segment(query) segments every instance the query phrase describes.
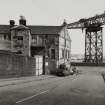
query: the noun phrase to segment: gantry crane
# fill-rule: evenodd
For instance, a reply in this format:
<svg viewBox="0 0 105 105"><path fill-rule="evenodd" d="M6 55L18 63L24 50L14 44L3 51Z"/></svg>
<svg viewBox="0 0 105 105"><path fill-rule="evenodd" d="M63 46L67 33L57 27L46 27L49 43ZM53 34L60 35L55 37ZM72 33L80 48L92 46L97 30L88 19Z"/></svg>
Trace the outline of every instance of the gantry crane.
<svg viewBox="0 0 105 105"><path fill-rule="evenodd" d="M103 61L103 36L102 29L102 25L105 25L105 12L102 14L98 15L85 19L87 18L80 19L79 21L72 23L68 24L67 27L69 29L83 29L81 30L85 29L85 53L84 62L89 63L87 62L92 63L102 63Z"/></svg>

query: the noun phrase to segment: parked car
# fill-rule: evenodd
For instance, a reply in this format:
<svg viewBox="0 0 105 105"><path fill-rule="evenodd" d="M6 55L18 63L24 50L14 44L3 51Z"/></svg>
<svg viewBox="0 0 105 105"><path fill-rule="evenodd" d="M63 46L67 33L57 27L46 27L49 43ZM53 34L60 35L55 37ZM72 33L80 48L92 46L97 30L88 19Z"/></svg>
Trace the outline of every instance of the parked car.
<svg viewBox="0 0 105 105"><path fill-rule="evenodd" d="M67 68L65 64L61 64L57 70L56 74L59 76L65 76L70 75L71 71L70 73L70 68Z"/></svg>

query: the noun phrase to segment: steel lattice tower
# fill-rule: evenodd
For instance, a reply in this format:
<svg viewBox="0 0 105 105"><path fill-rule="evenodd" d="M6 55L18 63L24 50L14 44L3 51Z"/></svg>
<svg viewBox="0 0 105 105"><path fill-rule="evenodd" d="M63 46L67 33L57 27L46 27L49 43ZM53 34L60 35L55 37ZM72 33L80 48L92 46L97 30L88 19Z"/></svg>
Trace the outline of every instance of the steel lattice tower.
<svg viewBox="0 0 105 105"><path fill-rule="evenodd" d="M85 62L89 63L87 62L92 63L102 63L103 61L103 39L102 35L103 37L102 32L102 27L90 27L86 29L85 40Z"/></svg>
<svg viewBox="0 0 105 105"><path fill-rule="evenodd" d="M102 29L102 25L105 25L105 12L99 15L96 15L92 17L87 18L83 18L78 21L68 24L68 29L82 29L82 32L85 28L85 51L84 62L89 63L97 63L95 64L100 63L104 62L103 61L103 38Z"/></svg>

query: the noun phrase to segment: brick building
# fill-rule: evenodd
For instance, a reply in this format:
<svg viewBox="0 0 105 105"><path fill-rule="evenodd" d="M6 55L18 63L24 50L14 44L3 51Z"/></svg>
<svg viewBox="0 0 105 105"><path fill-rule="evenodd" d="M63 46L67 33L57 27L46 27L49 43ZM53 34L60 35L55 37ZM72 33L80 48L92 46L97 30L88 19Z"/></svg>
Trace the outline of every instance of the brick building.
<svg viewBox="0 0 105 105"><path fill-rule="evenodd" d="M38 70L43 72L40 72L44 74L47 73L52 73L56 71L60 64L66 64L66 66L70 67L70 61L71 45L71 41L69 33L67 29L67 25L65 21L61 26L43 26L27 25L26 22L25 18L21 17L21 18L19 21L19 25L15 25L15 21L14 20L10 20L10 25L0 25L0 50L3 50L12 52L23 55L27 56L31 56L37 58L38 62L38 67L35 69L39 69ZM41 61L40 63L39 57L41 57ZM41 65L42 67L39 66Z"/></svg>

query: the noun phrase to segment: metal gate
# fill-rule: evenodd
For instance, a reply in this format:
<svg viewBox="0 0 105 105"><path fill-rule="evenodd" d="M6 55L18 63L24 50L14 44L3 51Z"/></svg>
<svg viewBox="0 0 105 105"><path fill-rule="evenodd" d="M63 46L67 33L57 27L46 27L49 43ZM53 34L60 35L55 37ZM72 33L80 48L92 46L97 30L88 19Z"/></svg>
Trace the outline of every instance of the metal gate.
<svg viewBox="0 0 105 105"><path fill-rule="evenodd" d="M36 63L36 75L42 75L43 73L43 56L37 55L36 57L35 55Z"/></svg>

